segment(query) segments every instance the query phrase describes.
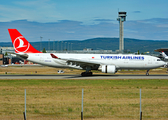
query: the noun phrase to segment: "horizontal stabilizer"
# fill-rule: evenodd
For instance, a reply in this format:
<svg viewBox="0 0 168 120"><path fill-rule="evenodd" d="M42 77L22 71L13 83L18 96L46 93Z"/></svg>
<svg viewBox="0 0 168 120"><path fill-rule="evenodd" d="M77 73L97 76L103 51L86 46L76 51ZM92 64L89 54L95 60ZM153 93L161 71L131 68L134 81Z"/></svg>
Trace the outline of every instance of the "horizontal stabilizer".
<svg viewBox="0 0 168 120"><path fill-rule="evenodd" d="M51 53L52 54L50 54L52 58L58 59L58 57Z"/></svg>

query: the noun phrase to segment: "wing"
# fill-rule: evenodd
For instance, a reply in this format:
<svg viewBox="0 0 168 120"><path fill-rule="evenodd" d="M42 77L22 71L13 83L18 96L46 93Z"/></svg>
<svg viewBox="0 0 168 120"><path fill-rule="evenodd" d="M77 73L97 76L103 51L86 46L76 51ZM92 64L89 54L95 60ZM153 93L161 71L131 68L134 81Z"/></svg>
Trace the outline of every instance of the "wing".
<svg viewBox="0 0 168 120"><path fill-rule="evenodd" d="M98 68L101 64L101 63L93 61L85 60L70 58L59 58L53 54L50 54L52 58L56 59L65 60L67 63L67 65L72 65L81 66L79 67L85 68L89 66L90 67L93 69L98 69Z"/></svg>
<svg viewBox="0 0 168 120"><path fill-rule="evenodd" d="M22 59L27 59L28 57L29 56L25 53L21 54L8 52L9 53L12 55L16 56Z"/></svg>

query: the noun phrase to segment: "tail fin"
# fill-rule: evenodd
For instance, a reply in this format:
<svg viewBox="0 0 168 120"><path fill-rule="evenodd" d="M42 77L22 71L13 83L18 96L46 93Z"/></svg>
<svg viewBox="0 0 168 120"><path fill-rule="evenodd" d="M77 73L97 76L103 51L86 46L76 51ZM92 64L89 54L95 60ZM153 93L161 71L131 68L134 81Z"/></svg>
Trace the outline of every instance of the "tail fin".
<svg viewBox="0 0 168 120"><path fill-rule="evenodd" d="M161 53L163 57L167 57L167 56L163 50Z"/></svg>
<svg viewBox="0 0 168 120"><path fill-rule="evenodd" d="M17 29L8 29L12 42L16 53L41 53L41 52L35 49L25 38L21 35Z"/></svg>
<svg viewBox="0 0 168 120"><path fill-rule="evenodd" d="M161 53L163 57L163 58L168 59L168 57L163 50Z"/></svg>

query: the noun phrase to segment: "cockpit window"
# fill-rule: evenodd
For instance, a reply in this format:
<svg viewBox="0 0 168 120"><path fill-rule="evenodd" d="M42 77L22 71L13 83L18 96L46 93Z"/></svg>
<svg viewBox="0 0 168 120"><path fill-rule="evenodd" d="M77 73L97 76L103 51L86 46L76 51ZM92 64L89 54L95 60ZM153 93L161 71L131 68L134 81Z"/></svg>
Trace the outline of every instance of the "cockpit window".
<svg viewBox="0 0 168 120"><path fill-rule="evenodd" d="M161 59L157 59L157 61L161 61Z"/></svg>

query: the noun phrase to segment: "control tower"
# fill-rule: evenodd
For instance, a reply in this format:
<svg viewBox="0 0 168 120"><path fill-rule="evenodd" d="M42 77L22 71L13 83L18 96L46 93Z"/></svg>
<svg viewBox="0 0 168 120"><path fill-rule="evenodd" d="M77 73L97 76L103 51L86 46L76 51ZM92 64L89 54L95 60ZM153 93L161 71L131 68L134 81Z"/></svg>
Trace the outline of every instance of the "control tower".
<svg viewBox="0 0 168 120"><path fill-rule="evenodd" d="M117 20L119 21L119 30L120 28L119 33L119 37L120 35L119 40L119 50L122 54L124 50L124 42L123 37L124 39L123 35L124 37L123 30L123 26L124 28L123 24L125 20L126 22L126 12L118 12L118 16Z"/></svg>

